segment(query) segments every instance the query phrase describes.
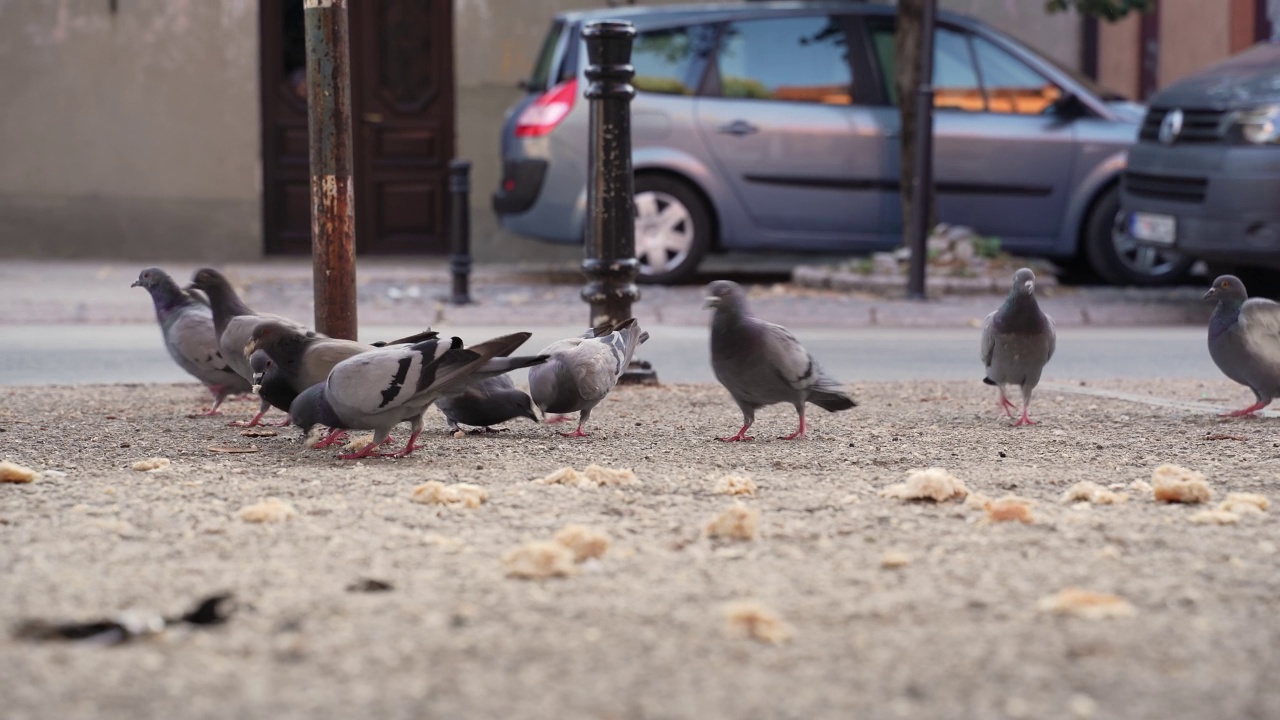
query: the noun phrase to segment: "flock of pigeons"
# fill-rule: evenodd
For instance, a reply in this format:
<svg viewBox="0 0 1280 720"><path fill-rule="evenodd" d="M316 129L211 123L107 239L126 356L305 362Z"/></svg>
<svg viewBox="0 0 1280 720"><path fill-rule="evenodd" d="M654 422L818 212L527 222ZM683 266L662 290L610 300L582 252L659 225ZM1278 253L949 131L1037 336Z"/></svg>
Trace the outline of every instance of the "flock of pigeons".
<svg viewBox="0 0 1280 720"><path fill-rule="evenodd" d="M215 400L205 415L214 415L228 395L253 392L261 397L260 411L245 426L257 425L272 406L290 414L280 425L296 424L308 435L316 425L329 430L314 447L326 447L343 439L349 430L374 430L373 442L342 459L409 455L424 427L426 410L434 404L443 414L451 433L468 424L492 433L491 426L522 417L538 422L540 409L547 423L563 422L565 413L579 413L577 430L562 435L579 438L592 411L618 383L638 345L649 338L633 319L592 329L582 335L553 343L534 356L511 356L531 335L518 332L466 347L458 337L444 339L431 330L400 339L370 344L327 337L284 317L252 311L219 271L200 268L185 290L160 268L147 268L133 284L150 292L166 349L179 366L206 385ZM758 407L791 402L799 416L799 428L783 440L804 438L808 402L835 413L858 405L785 327L758 319L749 311L743 287L722 279L707 286L707 307L714 309L710 335L712 370L742 410L743 423L737 434L717 439L728 442L746 441ZM1028 414L1031 396L1057 345L1054 324L1036 303L1034 273L1025 267L1016 272L1006 301L986 318L980 340L985 383L997 387L1000 407L1016 425L1034 425ZM1242 281L1226 274L1216 279L1204 298L1218 300L1209 325L1209 354L1227 377L1252 389L1258 402L1229 416L1247 415L1264 408L1280 391L1280 304L1264 299L1249 299ZM411 422L411 434L403 449L393 453L378 453L395 425ZM517 389L507 372L529 368L529 394ZM1022 394L1021 415L1015 418L1005 387L1017 386Z"/></svg>

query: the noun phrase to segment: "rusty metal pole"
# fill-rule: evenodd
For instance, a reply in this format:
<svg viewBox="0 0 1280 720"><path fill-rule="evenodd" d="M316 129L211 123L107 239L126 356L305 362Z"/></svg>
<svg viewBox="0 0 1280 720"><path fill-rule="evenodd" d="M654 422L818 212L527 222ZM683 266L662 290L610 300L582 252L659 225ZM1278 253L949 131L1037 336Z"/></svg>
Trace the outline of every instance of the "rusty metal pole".
<svg viewBox="0 0 1280 720"><path fill-rule="evenodd" d="M629 61L636 31L630 22L596 21L585 26L582 32L587 48L588 63L584 72L589 84L584 94L590 102L589 115L587 218L583 271L588 280L581 297L590 304L589 328L616 323L631 317L631 305L641 297L635 280L639 267L635 254L635 216L630 105L636 89L630 84L635 72ZM634 359L620 381L649 384L657 382L656 373L648 362Z"/></svg>
<svg viewBox="0 0 1280 720"><path fill-rule="evenodd" d="M316 330L332 337L357 339L357 310L354 225L354 198L348 16L346 0L304 0L304 10L310 150L313 280Z"/></svg>

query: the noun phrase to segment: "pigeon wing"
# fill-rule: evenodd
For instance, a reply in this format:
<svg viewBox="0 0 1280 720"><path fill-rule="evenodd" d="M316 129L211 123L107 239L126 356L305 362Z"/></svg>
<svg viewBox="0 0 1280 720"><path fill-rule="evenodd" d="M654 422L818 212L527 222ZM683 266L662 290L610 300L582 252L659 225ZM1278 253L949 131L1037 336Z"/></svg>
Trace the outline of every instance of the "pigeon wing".
<svg viewBox="0 0 1280 720"><path fill-rule="evenodd" d="M1260 298L1246 300L1241 309L1239 320L1240 330L1251 353L1262 359L1273 367L1280 367L1280 303Z"/></svg>
<svg viewBox="0 0 1280 720"><path fill-rule="evenodd" d="M822 374L813 358L789 330L779 325L758 320L763 331L761 348L764 360L772 371L792 388L798 390L804 390L817 384Z"/></svg>
<svg viewBox="0 0 1280 720"><path fill-rule="evenodd" d="M994 323L997 311L994 311L986 316L983 327L980 346L981 357L984 367L990 367L993 357L995 346L995 332Z"/></svg>

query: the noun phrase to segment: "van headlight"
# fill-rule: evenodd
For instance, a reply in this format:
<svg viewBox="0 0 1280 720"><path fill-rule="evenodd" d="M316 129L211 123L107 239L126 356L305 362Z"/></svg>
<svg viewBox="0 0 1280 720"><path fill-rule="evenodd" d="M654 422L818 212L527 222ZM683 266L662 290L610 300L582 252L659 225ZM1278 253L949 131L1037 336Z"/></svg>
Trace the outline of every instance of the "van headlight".
<svg viewBox="0 0 1280 720"><path fill-rule="evenodd" d="M1228 143L1237 144L1268 145L1280 143L1280 104L1271 104L1249 109L1229 112L1223 117L1223 137Z"/></svg>

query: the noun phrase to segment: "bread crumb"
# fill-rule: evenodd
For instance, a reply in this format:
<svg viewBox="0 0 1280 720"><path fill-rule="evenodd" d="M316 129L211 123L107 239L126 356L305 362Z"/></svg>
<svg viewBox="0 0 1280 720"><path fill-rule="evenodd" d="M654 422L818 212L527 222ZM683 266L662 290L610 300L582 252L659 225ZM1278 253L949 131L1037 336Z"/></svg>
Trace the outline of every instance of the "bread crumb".
<svg viewBox="0 0 1280 720"><path fill-rule="evenodd" d="M374 439L374 433L365 433L358 435L349 435L347 443L343 446L347 451L358 452L364 450Z"/></svg>
<svg viewBox="0 0 1280 720"><path fill-rule="evenodd" d="M246 522L257 523L280 522L294 518L297 514L291 505L274 497L268 497L259 503L241 508L238 513L240 519Z"/></svg>
<svg viewBox="0 0 1280 720"><path fill-rule="evenodd" d="M581 486L586 480L583 475L571 467L564 467L546 476L534 481L536 483L550 485L560 485Z"/></svg>
<svg viewBox="0 0 1280 720"><path fill-rule="evenodd" d="M895 569L907 566L911 561L911 557L902 551L892 550L887 550L881 557L880 563L882 568L891 569Z"/></svg>
<svg viewBox="0 0 1280 720"><path fill-rule="evenodd" d="M450 485L437 481L429 481L414 488L410 499L415 503L443 505L455 508L478 508L488 500L489 494L485 488L471 484L461 483Z"/></svg>
<svg viewBox="0 0 1280 720"><path fill-rule="evenodd" d="M752 639L774 644L783 643L791 637L791 630L782 620L779 615L759 602L750 600L739 600L728 603L724 608L725 624L726 633L731 637Z"/></svg>
<svg viewBox="0 0 1280 720"><path fill-rule="evenodd" d="M1153 490L1151 484L1143 480L1139 479L1133 481L1130 485L1131 489L1140 495L1150 494Z"/></svg>
<svg viewBox="0 0 1280 720"><path fill-rule="evenodd" d="M1055 594L1040 599L1037 603L1037 607L1040 611L1073 616L1089 619L1101 619L1133 616L1136 612L1134 607L1125 599L1115 595L1100 593L1073 587L1068 587Z"/></svg>
<svg viewBox="0 0 1280 720"><path fill-rule="evenodd" d="M581 563L588 559L602 557L608 550L610 541L607 535L600 531L580 525L568 525L557 532L554 537L554 541L564 546L573 552L575 562Z"/></svg>
<svg viewBox="0 0 1280 720"><path fill-rule="evenodd" d="M708 523L704 529L708 537L736 540L751 540L755 538L758 527L760 514L759 510L748 507L740 503L736 503Z"/></svg>
<svg viewBox="0 0 1280 720"><path fill-rule="evenodd" d="M1218 509L1206 509L1194 514L1189 517L1190 522L1197 524L1214 524L1221 525L1236 524L1241 517L1237 514L1228 510Z"/></svg>
<svg viewBox="0 0 1280 720"><path fill-rule="evenodd" d="M155 457L137 461L132 464L132 470L140 472L158 472L166 470L171 466L171 462L168 458L160 457Z"/></svg>
<svg viewBox="0 0 1280 720"><path fill-rule="evenodd" d="M1016 521L1032 525L1035 521L1031 508L1033 501L1013 495L1007 495L999 499L987 503L983 506L986 513L986 520L993 523L1000 522Z"/></svg>
<svg viewBox="0 0 1280 720"><path fill-rule="evenodd" d="M754 496L756 491L756 485L750 478L734 475L726 475L717 480L714 490L715 494L730 495L743 495Z"/></svg>
<svg viewBox="0 0 1280 720"><path fill-rule="evenodd" d="M1129 498L1128 494L1113 492L1091 481L1082 481L1070 487L1062 496L1062 502L1071 502L1082 501L1102 505L1111 505L1127 502Z"/></svg>
<svg viewBox="0 0 1280 720"><path fill-rule="evenodd" d="M1194 504L1208 502L1212 496L1212 492L1202 473L1171 464L1157 466L1152 474L1152 484L1155 501Z"/></svg>
<svg viewBox="0 0 1280 720"><path fill-rule="evenodd" d="M457 439L466 438L466 432L460 429L451 434L453 438Z"/></svg>
<svg viewBox="0 0 1280 720"><path fill-rule="evenodd" d="M304 446L310 448L314 448L321 440L325 433L323 427L319 425L314 425L305 435L303 441Z"/></svg>
<svg viewBox="0 0 1280 720"><path fill-rule="evenodd" d="M529 543L510 551L504 556L503 561L508 576L525 579L537 579L568 576L576 572L573 551L564 545L553 541L538 541Z"/></svg>
<svg viewBox="0 0 1280 720"><path fill-rule="evenodd" d="M589 481L597 486L619 486L635 484L637 480L635 473L630 469L616 469L606 468L596 464L590 464L585 469L583 473Z"/></svg>
<svg viewBox="0 0 1280 720"><path fill-rule="evenodd" d="M29 468L12 463L8 461L2 461L0 464L0 482L9 483L29 483L37 479L39 474Z"/></svg>
<svg viewBox="0 0 1280 720"><path fill-rule="evenodd" d="M943 468L933 467L925 469L914 469L909 471L907 481L884 488L878 493L882 497L906 500L932 500L936 502L965 498L969 493L963 481L955 477Z"/></svg>
<svg viewBox="0 0 1280 720"><path fill-rule="evenodd" d="M1249 493L1229 493L1226 499L1218 505L1218 509L1241 514L1256 514L1266 512L1269 508L1269 500L1264 495Z"/></svg>

